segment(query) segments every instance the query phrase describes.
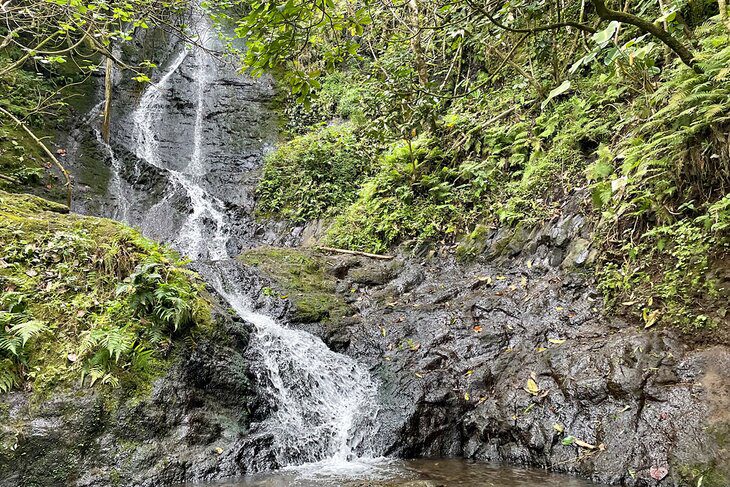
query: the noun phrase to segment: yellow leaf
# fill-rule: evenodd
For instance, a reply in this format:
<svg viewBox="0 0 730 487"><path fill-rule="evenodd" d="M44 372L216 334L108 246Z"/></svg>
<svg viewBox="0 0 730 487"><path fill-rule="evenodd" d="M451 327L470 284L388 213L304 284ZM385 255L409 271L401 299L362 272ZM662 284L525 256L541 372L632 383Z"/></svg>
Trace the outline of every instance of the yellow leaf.
<svg viewBox="0 0 730 487"><path fill-rule="evenodd" d="M384 337L386 337L387 333L386 329L383 327L381 327L381 335Z"/></svg>
<svg viewBox="0 0 730 487"><path fill-rule="evenodd" d="M528 280L527 279L524 275L521 279L521 284L523 287L527 287Z"/></svg>
<svg viewBox="0 0 730 487"><path fill-rule="evenodd" d="M223 449L221 447L217 447L216 446L215 451L218 455L221 455L223 453Z"/></svg>
<svg viewBox="0 0 730 487"><path fill-rule="evenodd" d="M467 401L471 400L470 399L470 396L468 392L467 391L464 395L464 399Z"/></svg>
<svg viewBox="0 0 730 487"><path fill-rule="evenodd" d="M549 342L553 344L559 345L565 343L566 340L564 339L548 339Z"/></svg>
<svg viewBox="0 0 730 487"><path fill-rule="evenodd" d="M563 433L564 431L564 427L562 424L556 423L553 425L553 429L559 433Z"/></svg>
<svg viewBox="0 0 730 487"><path fill-rule="evenodd" d="M538 385L534 379L530 377L527 381L525 389L527 392L533 395L537 395L540 391L540 389Z"/></svg>
<svg viewBox="0 0 730 487"><path fill-rule="evenodd" d="M548 349L544 347L538 347L536 350L537 353L541 353L546 351Z"/></svg>
<svg viewBox="0 0 730 487"><path fill-rule="evenodd" d="M657 321L660 315L659 316L660 311L658 309L648 313L644 309L644 316L645 326L644 328L646 329L654 325Z"/></svg>

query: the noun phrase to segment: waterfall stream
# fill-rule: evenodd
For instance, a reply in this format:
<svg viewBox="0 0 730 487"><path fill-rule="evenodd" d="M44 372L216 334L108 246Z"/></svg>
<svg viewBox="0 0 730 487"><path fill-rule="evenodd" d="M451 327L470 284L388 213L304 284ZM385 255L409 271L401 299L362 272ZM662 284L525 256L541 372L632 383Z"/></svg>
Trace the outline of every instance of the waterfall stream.
<svg viewBox="0 0 730 487"><path fill-rule="evenodd" d="M267 419L254 426L259 433L273 436L273 455L279 467L316 465L316 469L343 471L362 468L364 459L376 457L379 453L373 445L378 409L377 386L366 368L349 357L333 352L318 338L304 331L286 327L268 316L254 311L251 301L229 271L233 256L229 254L230 225L234 217L223 202L206 189L204 178L212 169L206 156L206 146L214 145L215 141L206 140L206 99L216 96L215 66L204 49L181 46L174 52L157 80L145 89L131 117L133 123L131 151L139 158L133 164L149 164L165 177L166 190L139 221L130 221L129 215L136 202L129 199L120 172L122 163L96 131L98 141L110 156L112 175L109 190L118 206L115 217L138 227L146 234L158 235L157 226L168 228L172 201L180 196L185 197L189 207L184 220L177 230L177 235L168 235L171 245L193 261L206 261L204 276L240 317L254 325L255 329L250 344L265 366L266 375L261 382L266 389L258 392L272 398L276 408ZM164 124L171 81L188 62L195 74L191 89L196 103L192 126L190 159L182 170L171 167L160 143L160 125ZM217 39L206 15L195 15L195 26L202 34L199 38L205 47L218 48Z"/></svg>

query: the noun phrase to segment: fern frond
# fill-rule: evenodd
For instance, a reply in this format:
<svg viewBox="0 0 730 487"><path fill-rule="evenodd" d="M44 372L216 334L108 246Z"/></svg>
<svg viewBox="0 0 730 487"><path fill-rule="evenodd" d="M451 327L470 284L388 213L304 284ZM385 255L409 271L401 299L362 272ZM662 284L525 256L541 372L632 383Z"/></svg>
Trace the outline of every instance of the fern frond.
<svg viewBox="0 0 730 487"><path fill-rule="evenodd" d="M38 320L30 320L25 322L19 323L11 327L11 332L15 334L21 338L23 346L32 338L48 330L48 326L45 322Z"/></svg>

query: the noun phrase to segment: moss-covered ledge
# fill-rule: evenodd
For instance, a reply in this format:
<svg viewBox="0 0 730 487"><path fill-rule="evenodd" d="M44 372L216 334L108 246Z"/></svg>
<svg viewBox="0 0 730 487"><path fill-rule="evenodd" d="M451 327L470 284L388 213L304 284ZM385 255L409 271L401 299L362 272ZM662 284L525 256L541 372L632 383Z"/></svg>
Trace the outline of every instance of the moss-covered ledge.
<svg viewBox="0 0 730 487"><path fill-rule="evenodd" d="M132 229L114 221L68 213L68 208L35 196L0 191L0 394L17 388L31 391L41 398L61 389L81 389L99 386L143 393L149 389L153 380L164 373L176 342L211 327L211 300L197 274L187 269L176 253L143 237Z"/></svg>
<svg viewBox="0 0 730 487"><path fill-rule="evenodd" d="M349 314L350 308L336 291L337 279L326 271L329 261L313 249L303 249L268 247L259 247L244 252L239 258L243 263L257 267L263 275L274 281L277 290L265 286L262 292L268 296L276 296L281 299L287 299L291 304L291 317L294 322L309 323L326 321L334 322Z"/></svg>

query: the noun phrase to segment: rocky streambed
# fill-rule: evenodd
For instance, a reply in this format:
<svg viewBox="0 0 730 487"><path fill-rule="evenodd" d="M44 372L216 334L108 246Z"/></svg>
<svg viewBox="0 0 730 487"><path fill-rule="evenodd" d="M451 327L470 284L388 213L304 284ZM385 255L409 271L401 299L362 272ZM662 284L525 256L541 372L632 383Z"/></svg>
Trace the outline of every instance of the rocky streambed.
<svg viewBox="0 0 730 487"><path fill-rule="evenodd" d="M575 197L551 222L539 227L484 229L457 249L428 247L405 251L388 260L315 251L317 225L283 232L284 225L253 220L255 187L263 153L276 138L276 120L269 108L274 92L268 80L250 80L157 33L140 40L135 50L164 59L154 85L145 92L121 77L115 85L114 128L109 146L96 140L94 116L82 118L68 140L59 141L77 181L77 211L122 219L155 238L178 246L194 260L193 267L207 277L221 275L251 302L254 311L273 318L286 327L311 332L344 357L338 365L362 364L378 384L377 421L366 429L374 451L392 457L453 457L541 468L599 482L630 486L729 486L730 390L730 351L726 346L696 344L674 330L642 328L602 312L602 299L591 284L592 235ZM0 411L0 486L151 486L237 477L282 466L272 430L261 427L280 410L260 349L253 345L258 324L237 315L211 285L208 290L217 307L214 331L179 344L166 369L147 394L131 396L85 388L63 389L43 398L24 390L3 396ZM219 261L211 264L213 242Z"/></svg>

